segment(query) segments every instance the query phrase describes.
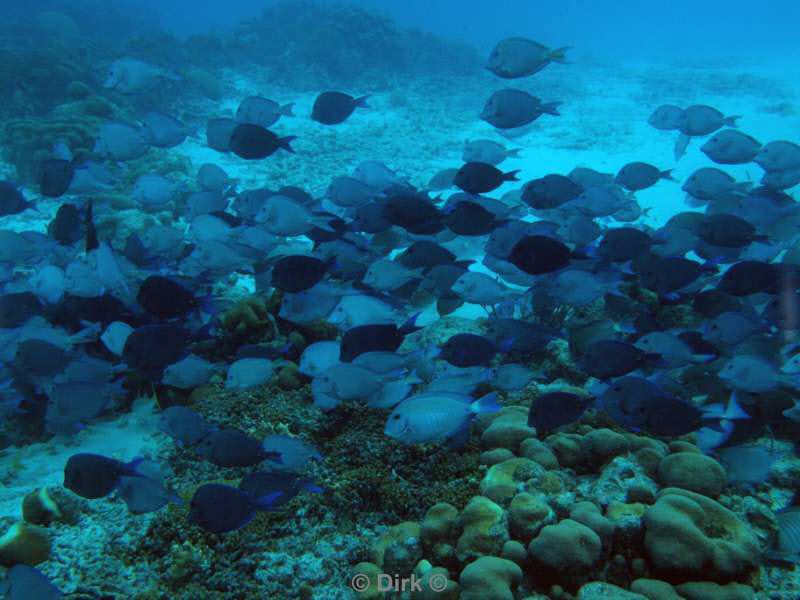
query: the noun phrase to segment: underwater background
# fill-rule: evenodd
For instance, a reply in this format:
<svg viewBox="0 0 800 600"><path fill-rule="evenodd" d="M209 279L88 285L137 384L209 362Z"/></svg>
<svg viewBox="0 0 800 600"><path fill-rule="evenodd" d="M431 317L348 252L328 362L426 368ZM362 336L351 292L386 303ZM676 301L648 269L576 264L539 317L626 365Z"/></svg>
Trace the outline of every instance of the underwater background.
<svg viewBox="0 0 800 600"><path fill-rule="evenodd" d="M0 5L0 594L14 599L303 599L522 600L800 599L799 407L800 209L794 197L800 180L800 45L796 2L642 2L266 1L34 0Z"/></svg>

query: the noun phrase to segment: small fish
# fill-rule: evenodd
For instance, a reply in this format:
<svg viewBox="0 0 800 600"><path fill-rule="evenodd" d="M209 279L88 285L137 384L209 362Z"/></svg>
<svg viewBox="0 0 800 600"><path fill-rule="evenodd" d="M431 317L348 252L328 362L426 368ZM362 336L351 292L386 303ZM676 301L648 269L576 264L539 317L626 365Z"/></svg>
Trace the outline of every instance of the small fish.
<svg viewBox="0 0 800 600"><path fill-rule="evenodd" d="M230 133L229 148L239 157L250 160L265 158L275 153L279 148L291 153L295 153L289 143L297 137L295 136L279 137L273 132L258 125L247 123L243 123L235 126Z"/></svg>
<svg viewBox="0 0 800 600"><path fill-rule="evenodd" d="M159 417L158 429L181 444L186 445L194 445L214 429L213 425L207 421L204 417L188 407L175 405L164 409Z"/></svg>
<svg viewBox="0 0 800 600"><path fill-rule="evenodd" d="M497 412L502 408L496 403L497 394L493 392L476 400L468 396L443 392L417 394L401 402L388 417L384 434L406 444L415 444L430 443L459 437L468 431L469 424L476 415Z"/></svg>
<svg viewBox="0 0 800 600"><path fill-rule="evenodd" d="M242 358L232 363L228 368L225 383L225 389L239 391L250 389L264 384L271 378L277 363L267 358Z"/></svg>
<svg viewBox="0 0 800 600"><path fill-rule="evenodd" d="M268 459L281 463L280 453L265 450L260 441L236 429L219 429L210 432L200 440L196 447L197 452L211 463L221 467L241 467L252 466Z"/></svg>
<svg viewBox="0 0 800 600"><path fill-rule="evenodd" d="M333 91L321 93L315 100L312 110L311 119L326 125L333 125L342 123L354 112L356 108L368 108L366 102L370 95L368 95L356 98L344 93Z"/></svg>
<svg viewBox="0 0 800 600"><path fill-rule="evenodd" d="M623 166L617 174L614 181L629 191L638 191L652 186L660 180L665 179L675 181L671 174L672 169L662 171L652 165L641 162L632 162Z"/></svg>
<svg viewBox="0 0 800 600"><path fill-rule="evenodd" d="M453 181L455 186L470 194L479 194L491 192L504 183L510 181L518 181L516 174L520 170L516 170L504 173L490 164L479 162L467 162L458 171Z"/></svg>
<svg viewBox="0 0 800 600"><path fill-rule="evenodd" d="M561 427L577 421L593 403L595 399L591 396L579 395L560 391L543 394L535 398L531 403L528 416L528 427L534 427L539 435L544 436Z"/></svg>
<svg viewBox="0 0 800 600"><path fill-rule="evenodd" d="M500 78L511 79L529 76L538 72L552 62L566 63L565 52L570 48L566 47L551 49L531 39L520 37L511 37L499 41L491 51L485 68Z"/></svg>
<svg viewBox="0 0 800 600"><path fill-rule="evenodd" d="M49 578L36 568L23 564L15 564L8 570L5 581L0 584L0 593L3 593L6 600L60 600L63 596L62 592L51 582Z"/></svg>
<svg viewBox="0 0 800 600"><path fill-rule="evenodd" d="M761 148L761 144L752 137L742 132L730 128L716 133L701 146L700 150L713 161L719 164L744 164L754 160Z"/></svg>
<svg viewBox="0 0 800 600"><path fill-rule="evenodd" d="M266 461L273 470L288 471L296 471L302 469L310 460L321 461L323 457L314 446L297 438L283 435L267 435L263 441L262 447L268 452L280 455L280 461L267 458Z"/></svg>
<svg viewBox="0 0 800 600"><path fill-rule="evenodd" d="M285 116L294 117L292 109L295 103L290 103L282 106L272 100L257 96L250 96L242 99L235 113L235 120L240 123L251 123L265 128L269 127L279 120L280 116Z"/></svg>
<svg viewBox="0 0 800 600"><path fill-rule="evenodd" d="M247 493L236 488L221 484L204 484L197 489L191 500L189 510L189 520L202 528L215 533L223 533L238 529L249 523L258 511L265 511L274 510L274 502L283 492L275 491L255 500Z"/></svg>
<svg viewBox="0 0 800 600"><path fill-rule="evenodd" d="M481 119L486 121L498 129L509 129L518 128L533 122L543 114L549 114L555 116L561 116L557 109L561 102L554 102L544 103L538 98L520 90L512 89L506 89L494 92L487 101L480 115Z"/></svg>
<svg viewBox="0 0 800 600"><path fill-rule="evenodd" d="M269 497L275 493L280 492L279 496L272 501L271 508L278 508L284 505L301 492L316 493L324 493L323 489L316 485L312 479L307 477L302 477L294 473L287 472L283 473L269 472L256 472L246 475L239 483L237 488L254 498Z"/></svg>
<svg viewBox="0 0 800 600"><path fill-rule="evenodd" d="M113 89L125 94L134 94L144 92L153 88L160 80L165 79L180 81L179 77L160 68L130 57L124 57L113 62L109 68L103 87Z"/></svg>
<svg viewBox="0 0 800 600"><path fill-rule="evenodd" d="M64 468L64 486L83 498L94 499L107 496L116 489L122 476L141 476L136 470L136 466L145 459L138 458L126 463L97 454L85 453L71 455Z"/></svg>

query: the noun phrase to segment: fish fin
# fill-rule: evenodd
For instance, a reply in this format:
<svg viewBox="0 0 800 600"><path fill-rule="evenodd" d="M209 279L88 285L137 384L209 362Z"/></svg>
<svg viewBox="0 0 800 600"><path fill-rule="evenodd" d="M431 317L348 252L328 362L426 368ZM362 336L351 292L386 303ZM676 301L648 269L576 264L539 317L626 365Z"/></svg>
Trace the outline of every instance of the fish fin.
<svg viewBox="0 0 800 600"><path fill-rule="evenodd" d="M469 426L469 422L467 422L450 436L446 441L446 446L452 450L457 450L464 447L468 443L470 431Z"/></svg>
<svg viewBox="0 0 800 600"><path fill-rule="evenodd" d="M277 139L277 143L279 147L291 153L295 153L290 144L297 136L290 135Z"/></svg>
<svg viewBox="0 0 800 600"><path fill-rule="evenodd" d="M273 504L277 498L283 495L283 491L277 491L268 494L264 496L260 497L256 500L256 504L259 510L264 510L268 511L273 510L277 510L277 508L273 507Z"/></svg>
<svg viewBox="0 0 800 600"><path fill-rule="evenodd" d="M471 410L476 414L481 414L497 412L501 410L502 406L497 401L497 393L493 391L472 402L470 406Z"/></svg>
<svg viewBox="0 0 800 600"><path fill-rule="evenodd" d="M550 61L557 62L564 64L569 64L569 62L566 58L565 53L572 48L568 45L567 47L563 47L552 50L546 54L545 58Z"/></svg>
<svg viewBox="0 0 800 600"><path fill-rule="evenodd" d="M563 103L560 101L553 101L555 102L543 103L538 106L539 111L555 116L561 116L557 108Z"/></svg>
<svg viewBox="0 0 800 600"><path fill-rule="evenodd" d="M676 139L674 147L674 157L676 161L680 159L685 153L690 141L690 137L684 134L680 134Z"/></svg>
<svg viewBox="0 0 800 600"><path fill-rule="evenodd" d="M418 312L414 314L407 320L398 328L398 332L402 335L407 335L416 331L423 328L415 324L416 320L420 315L422 313Z"/></svg>

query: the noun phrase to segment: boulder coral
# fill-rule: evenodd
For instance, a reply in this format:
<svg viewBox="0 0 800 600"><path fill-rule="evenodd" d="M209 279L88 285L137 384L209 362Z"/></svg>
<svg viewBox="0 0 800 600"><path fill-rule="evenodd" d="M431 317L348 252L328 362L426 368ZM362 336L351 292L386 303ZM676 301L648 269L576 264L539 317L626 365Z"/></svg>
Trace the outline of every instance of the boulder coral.
<svg viewBox="0 0 800 600"><path fill-rule="evenodd" d="M677 488L665 488L658 494L656 503L647 510L644 516L645 534L645 547L654 567L672 580L684 581L701 578L705 580L726 581L745 574L758 566L760 559L760 550L756 538L745 523L716 501L697 493Z"/></svg>

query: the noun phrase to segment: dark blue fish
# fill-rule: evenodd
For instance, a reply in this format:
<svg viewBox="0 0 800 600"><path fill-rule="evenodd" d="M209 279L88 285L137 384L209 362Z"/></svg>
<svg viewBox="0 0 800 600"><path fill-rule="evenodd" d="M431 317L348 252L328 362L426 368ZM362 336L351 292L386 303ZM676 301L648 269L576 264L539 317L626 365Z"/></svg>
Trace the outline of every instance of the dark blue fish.
<svg viewBox="0 0 800 600"><path fill-rule="evenodd" d="M358 326L350 329L343 335L340 347L340 361L345 362L351 362L358 356L369 351L382 351L395 352L400 346L405 336L419 329L414 323L418 315L414 315L400 327L393 324L371 324Z"/></svg>
<svg viewBox="0 0 800 600"><path fill-rule="evenodd" d="M63 597L62 593L42 572L35 568L24 564L17 564L9 569L5 580L0 586L0 594L4 594L5 600L57 600Z"/></svg>
<svg viewBox="0 0 800 600"><path fill-rule="evenodd" d="M369 95L356 98L344 93L333 91L321 93L315 100L312 110L311 118L316 121L323 124L330 125L338 124L343 122L353 113L356 108L368 108L366 101L369 97Z"/></svg>
<svg viewBox="0 0 800 600"><path fill-rule="evenodd" d="M240 481L238 488L249 495L254 499L273 496L277 492L281 493L272 503L271 508L278 508L287 503L301 492L322 493L324 490L315 484L312 478L302 477L292 472L255 472L247 475Z"/></svg>
<svg viewBox="0 0 800 600"><path fill-rule="evenodd" d="M654 435L667 436L679 436L698 430L703 424L704 411L665 391L661 386L641 377L627 376L616 380L598 397L597 407L606 412L619 424L633 431L643 430Z"/></svg>
<svg viewBox="0 0 800 600"><path fill-rule="evenodd" d="M238 529L249 523L258 511L265 511L274 510L274 503L280 496L282 492L274 491L263 497L254 499L247 493L236 488L220 484L204 484L197 489L191 501L189 511L189 520L202 528L215 533L223 533Z"/></svg>
<svg viewBox="0 0 800 600"><path fill-rule="evenodd" d="M498 344L482 336L465 333L452 335L443 345L438 357L457 367L468 367L484 365L491 361L498 352L506 352L513 346L513 338L504 340Z"/></svg>
<svg viewBox="0 0 800 600"><path fill-rule="evenodd" d="M594 402L594 398L590 396L582 396L565 392L550 392L539 396L532 401L529 409L528 420L528 426L536 429L538 435L543 436L561 427L577 421Z"/></svg>
<svg viewBox="0 0 800 600"><path fill-rule="evenodd" d="M268 459L277 462L281 462L281 452L268 451L264 448L261 441L235 429L221 429L210 432L200 440L196 448L197 452L213 464L222 467L239 467L252 466Z"/></svg>
<svg viewBox="0 0 800 600"><path fill-rule="evenodd" d="M49 158L42 162L39 171L39 179L40 191L43 196L56 198L64 194L69 188L75 174L75 170L71 161L59 158Z"/></svg>
<svg viewBox="0 0 800 600"><path fill-rule="evenodd" d="M279 149L283 149L291 153L295 153L289 144L296 136L279 137L273 132L258 125L243 123L238 125L231 131L229 146L231 151L240 157L248 160L265 158L271 155Z"/></svg>
<svg viewBox="0 0 800 600"><path fill-rule="evenodd" d="M96 454L86 453L78 453L69 458L64 469L64 487L85 498L92 499L104 497L116 489L122 476L141 476L136 470L136 466L145 459L137 458L128 463Z"/></svg>
<svg viewBox="0 0 800 600"><path fill-rule="evenodd" d="M175 440L180 444L191 445L198 442L216 428L201 415L186 406L170 406L161 413L158 424L158 429Z"/></svg>
<svg viewBox="0 0 800 600"><path fill-rule="evenodd" d="M13 182L5 180L0 182L0 216L6 216L20 213L34 205L26 201L18 186Z"/></svg>

